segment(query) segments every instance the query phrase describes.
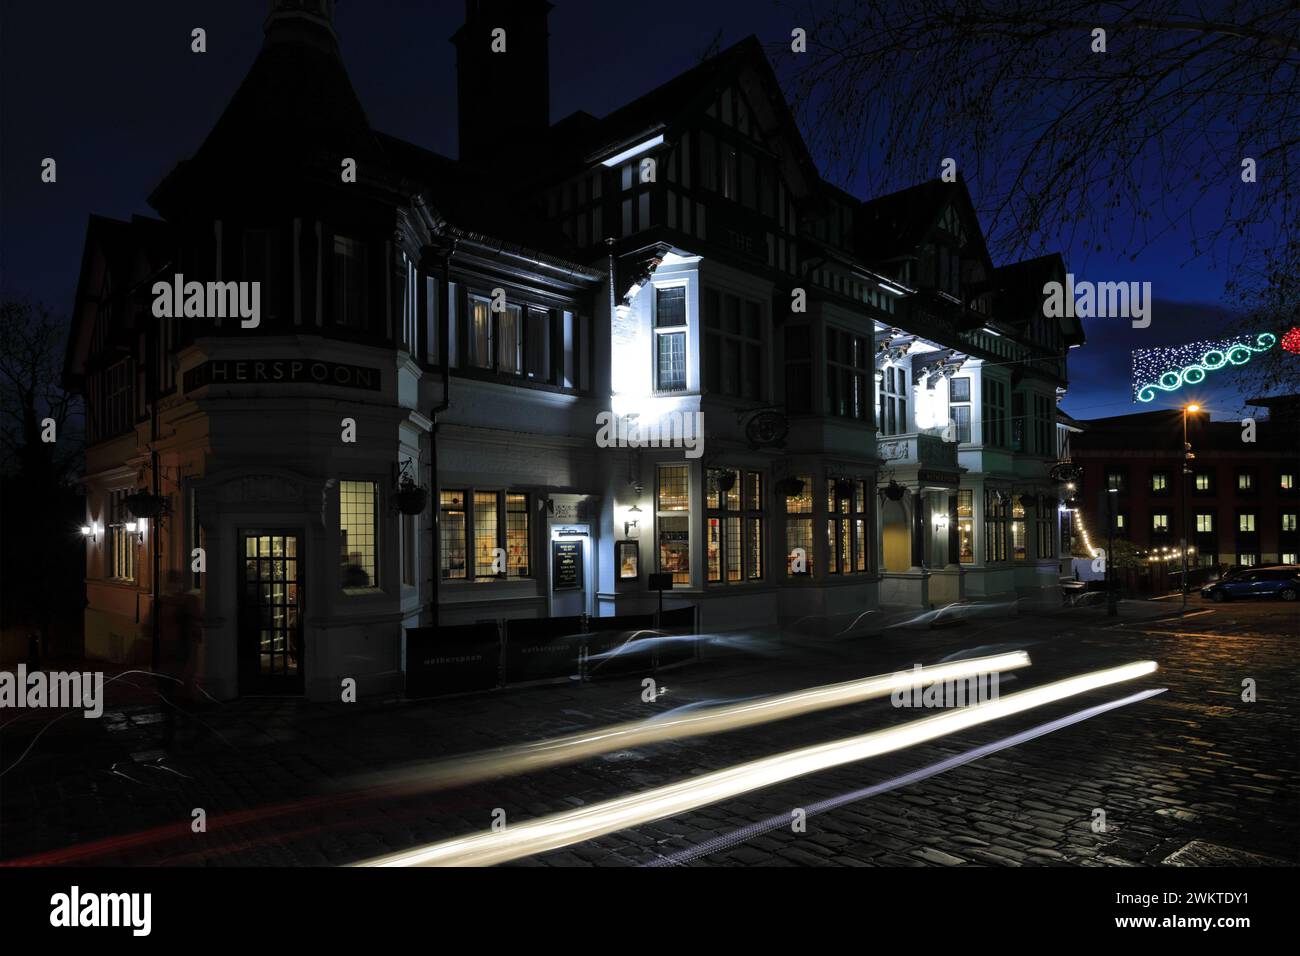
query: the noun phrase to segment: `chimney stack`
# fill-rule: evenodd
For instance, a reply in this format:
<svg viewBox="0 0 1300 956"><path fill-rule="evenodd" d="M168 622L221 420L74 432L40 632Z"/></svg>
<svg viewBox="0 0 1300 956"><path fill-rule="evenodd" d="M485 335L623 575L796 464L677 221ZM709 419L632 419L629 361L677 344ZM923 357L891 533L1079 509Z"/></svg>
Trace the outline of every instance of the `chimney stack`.
<svg viewBox="0 0 1300 956"><path fill-rule="evenodd" d="M545 0L466 0L466 21L452 38L457 50L459 132L459 159L482 164L509 158L523 140L540 138L550 126L548 31L548 15L553 6Z"/></svg>

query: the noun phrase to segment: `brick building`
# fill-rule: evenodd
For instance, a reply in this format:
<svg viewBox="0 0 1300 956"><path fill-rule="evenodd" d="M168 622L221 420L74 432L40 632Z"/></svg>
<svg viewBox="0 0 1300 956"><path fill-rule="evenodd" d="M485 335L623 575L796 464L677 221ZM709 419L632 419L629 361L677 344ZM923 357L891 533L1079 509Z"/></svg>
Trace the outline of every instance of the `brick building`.
<svg viewBox="0 0 1300 956"><path fill-rule="evenodd" d="M1189 566L1212 567L1300 562L1300 532L1296 523L1300 508L1300 447L1295 440L1294 427L1297 395L1252 402L1270 413L1257 419L1253 443L1243 421L1212 421L1206 412L1187 412L1187 439L1192 455L1185 480L1181 470L1183 411L1175 409L1083 421L1084 431L1073 439L1073 460L1084 468L1079 503L1094 546L1102 546L1107 534L1107 489L1117 486L1115 534L1143 551L1180 551L1184 524L1184 483Z"/></svg>

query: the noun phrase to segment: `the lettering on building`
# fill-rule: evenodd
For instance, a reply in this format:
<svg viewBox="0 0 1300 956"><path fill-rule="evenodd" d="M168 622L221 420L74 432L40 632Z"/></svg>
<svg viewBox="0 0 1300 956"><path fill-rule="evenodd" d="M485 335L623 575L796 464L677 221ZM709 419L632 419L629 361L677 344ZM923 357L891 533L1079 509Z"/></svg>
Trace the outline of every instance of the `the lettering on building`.
<svg viewBox="0 0 1300 956"><path fill-rule="evenodd" d="M186 372L184 378L184 387L187 392L208 385L253 384L300 384L304 383L376 391L380 390L381 370L331 362L299 359L281 359L255 360L241 359L237 360L210 360Z"/></svg>

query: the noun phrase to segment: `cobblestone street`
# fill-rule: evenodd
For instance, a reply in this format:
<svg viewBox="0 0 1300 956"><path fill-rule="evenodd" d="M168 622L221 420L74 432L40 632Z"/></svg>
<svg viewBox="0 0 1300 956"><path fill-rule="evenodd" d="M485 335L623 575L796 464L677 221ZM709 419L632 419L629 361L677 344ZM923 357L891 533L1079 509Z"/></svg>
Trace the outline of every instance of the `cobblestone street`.
<svg viewBox="0 0 1300 956"><path fill-rule="evenodd" d="M1180 621L1151 617L1178 611L1173 603L1150 602L1111 620L1100 609L1006 617L978 616L951 628L898 628L834 643L791 638L763 653L704 660L660 675L661 697L643 703L640 677L523 688L435 701L323 705L284 700L249 700L200 708L177 721L174 743L164 755L166 718L155 702L108 709L101 720L62 719L34 740L51 714L7 715L0 744L3 821L0 856L10 861L197 865L345 864L489 828L499 808L507 825L686 779L750 760L927 716L876 700L722 734L617 751L566 766L439 792L390 797L366 790L376 775L423 761L654 716L680 707L748 698L933 663L957 651L1027 649L1033 666L1002 676L1001 695L1100 668L1147 658L1158 662L1158 673L885 755L810 775L668 819L519 861L511 865L639 865L675 861L703 865L1129 865L1300 862L1300 672L1295 664L1300 632L1295 606L1278 603L1201 608L1194 598L1193 614ZM815 813L815 806L1078 711L1154 687L1167 691L912 783ZM728 835L775 817L789 820L795 808L807 809L806 830L758 825L743 840ZM207 816L207 832L190 831L196 807ZM1256 702L1241 700L1246 679L1254 681ZM1100 809L1105 830L1093 832Z"/></svg>

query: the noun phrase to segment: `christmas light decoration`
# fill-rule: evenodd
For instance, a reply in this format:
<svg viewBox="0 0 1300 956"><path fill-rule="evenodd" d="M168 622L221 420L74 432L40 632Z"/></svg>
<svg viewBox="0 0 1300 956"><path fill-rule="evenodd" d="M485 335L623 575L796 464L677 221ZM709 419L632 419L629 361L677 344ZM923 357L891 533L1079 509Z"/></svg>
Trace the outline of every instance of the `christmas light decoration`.
<svg viewBox="0 0 1300 956"><path fill-rule="evenodd" d="M1283 335L1280 343L1282 348L1290 353L1300 354L1300 325L1292 328Z"/></svg>
<svg viewBox="0 0 1300 956"><path fill-rule="evenodd" d="M1276 344L1278 338L1271 333L1260 333L1252 338L1248 335L1231 339L1199 341L1176 347L1132 351L1134 397L1136 402L1149 403L1155 399L1159 391L1172 392L1186 385L1203 382L1208 372L1245 364L1257 353L1266 352Z"/></svg>

